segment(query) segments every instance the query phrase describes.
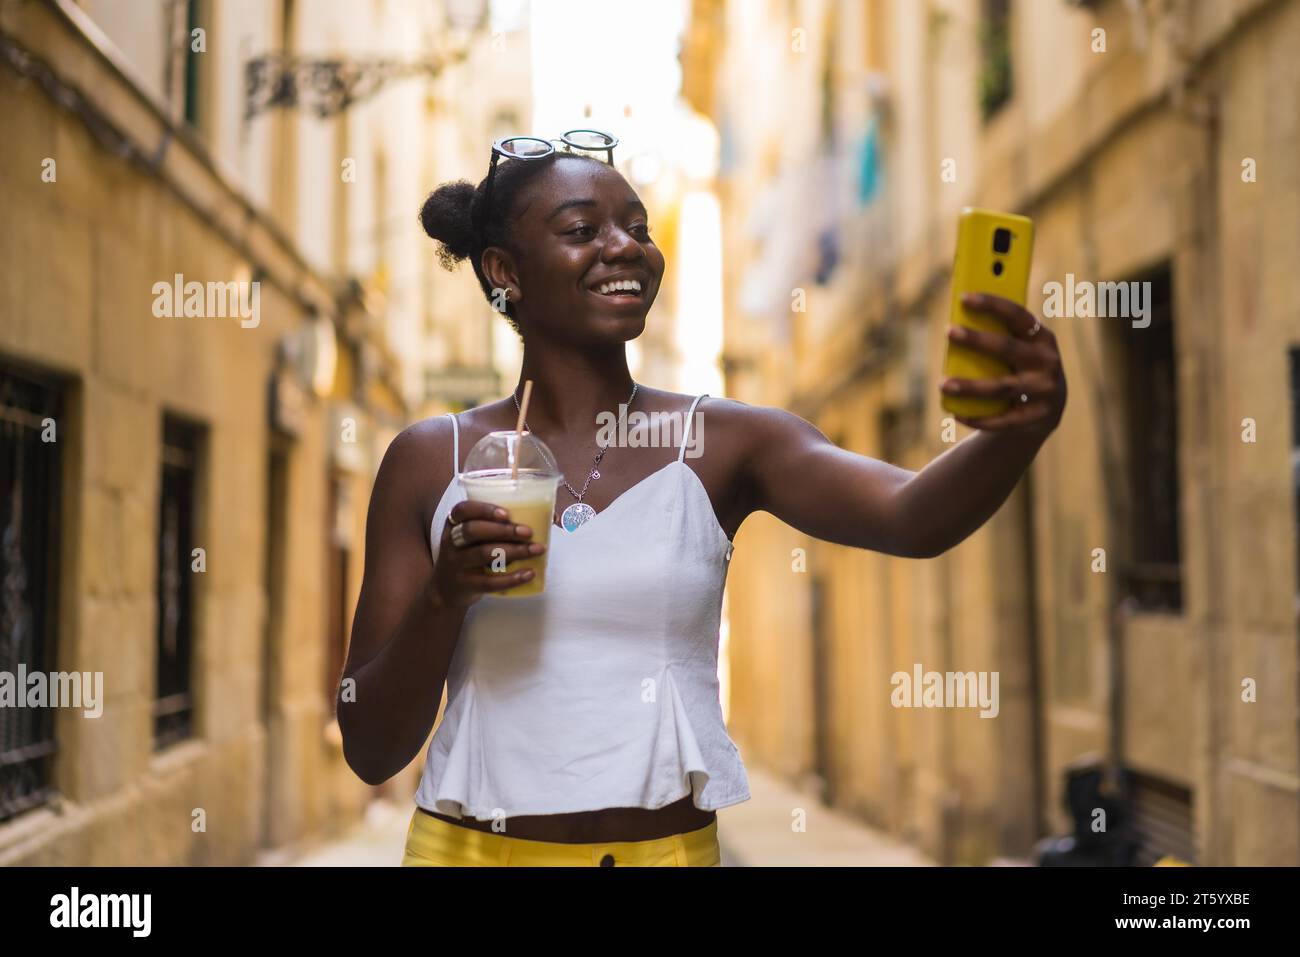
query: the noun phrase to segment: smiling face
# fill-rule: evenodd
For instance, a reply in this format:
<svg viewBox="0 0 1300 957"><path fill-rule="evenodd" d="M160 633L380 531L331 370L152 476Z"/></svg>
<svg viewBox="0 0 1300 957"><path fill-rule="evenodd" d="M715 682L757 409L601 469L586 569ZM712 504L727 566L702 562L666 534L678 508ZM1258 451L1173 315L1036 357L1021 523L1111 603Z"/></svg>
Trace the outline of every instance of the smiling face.
<svg viewBox="0 0 1300 957"><path fill-rule="evenodd" d="M663 255L650 237L647 211L625 179L607 163L559 158L526 185L518 195L511 232L513 253L499 246L485 250L482 265L493 286L508 287L525 338L533 331L576 344L615 344L635 339L644 329L646 316L659 290L665 266Z"/></svg>

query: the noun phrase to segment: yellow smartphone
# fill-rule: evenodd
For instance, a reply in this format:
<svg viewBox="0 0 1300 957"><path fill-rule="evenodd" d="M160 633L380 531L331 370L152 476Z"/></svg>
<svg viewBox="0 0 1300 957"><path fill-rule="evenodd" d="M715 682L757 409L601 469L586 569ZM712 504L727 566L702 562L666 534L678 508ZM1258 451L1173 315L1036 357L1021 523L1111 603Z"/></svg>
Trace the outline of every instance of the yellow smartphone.
<svg viewBox="0 0 1300 957"><path fill-rule="evenodd" d="M1001 321L988 314L968 310L961 302L962 295L969 292L989 293L1007 298L1024 306L1032 255L1033 222L1027 217L967 206L960 214L952 278L950 323L974 329L1006 333L1006 328ZM1001 361L987 354L956 343L948 339L943 372L945 377L974 378L997 378L1012 371ZM1008 400L945 395L940 398L945 410L966 418L986 417L1005 411L1011 405Z"/></svg>

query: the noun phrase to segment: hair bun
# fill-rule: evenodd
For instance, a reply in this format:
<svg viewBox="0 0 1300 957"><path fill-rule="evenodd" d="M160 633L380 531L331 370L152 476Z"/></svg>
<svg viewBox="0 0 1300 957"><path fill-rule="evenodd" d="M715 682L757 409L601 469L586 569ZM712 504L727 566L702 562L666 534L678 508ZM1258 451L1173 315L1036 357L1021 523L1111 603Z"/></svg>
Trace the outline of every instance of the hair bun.
<svg viewBox="0 0 1300 957"><path fill-rule="evenodd" d="M445 268L452 269L460 261L471 255L473 242L473 229L472 212L477 193L476 188L466 180L459 180L442 185L427 196L420 213L420 220L423 228L429 236L440 243L439 258Z"/></svg>

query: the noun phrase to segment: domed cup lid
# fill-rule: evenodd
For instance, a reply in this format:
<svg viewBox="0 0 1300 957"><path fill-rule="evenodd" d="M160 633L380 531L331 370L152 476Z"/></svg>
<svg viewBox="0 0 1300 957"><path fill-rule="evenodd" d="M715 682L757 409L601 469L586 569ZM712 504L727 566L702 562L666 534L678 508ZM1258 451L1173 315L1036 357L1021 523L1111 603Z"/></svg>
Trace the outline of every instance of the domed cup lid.
<svg viewBox="0 0 1300 957"><path fill-rule="evenodd" d="M476 474L489 474L495 477L510 477L513 469L532 478L545 477L560 479L562 474L552 453L543 441L530 432L517 432L513 430L502 430L488 433L475 444L468 455L462 474L471 477Z"/></svg>

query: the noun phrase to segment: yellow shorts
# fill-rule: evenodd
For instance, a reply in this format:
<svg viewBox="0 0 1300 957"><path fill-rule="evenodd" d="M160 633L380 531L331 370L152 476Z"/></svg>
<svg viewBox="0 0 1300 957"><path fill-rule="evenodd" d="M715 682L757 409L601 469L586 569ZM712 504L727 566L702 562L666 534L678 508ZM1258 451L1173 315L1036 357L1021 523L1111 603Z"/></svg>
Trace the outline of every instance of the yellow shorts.
<svg viewBox="0 0 1300 957"><path fill-rule="evenodd" d="M645 841L594 843L555 843L511 837L503 833L484 832L451 824L417 809L412 816L401 866L721 866L716 820L697 830Z"/></svg>

